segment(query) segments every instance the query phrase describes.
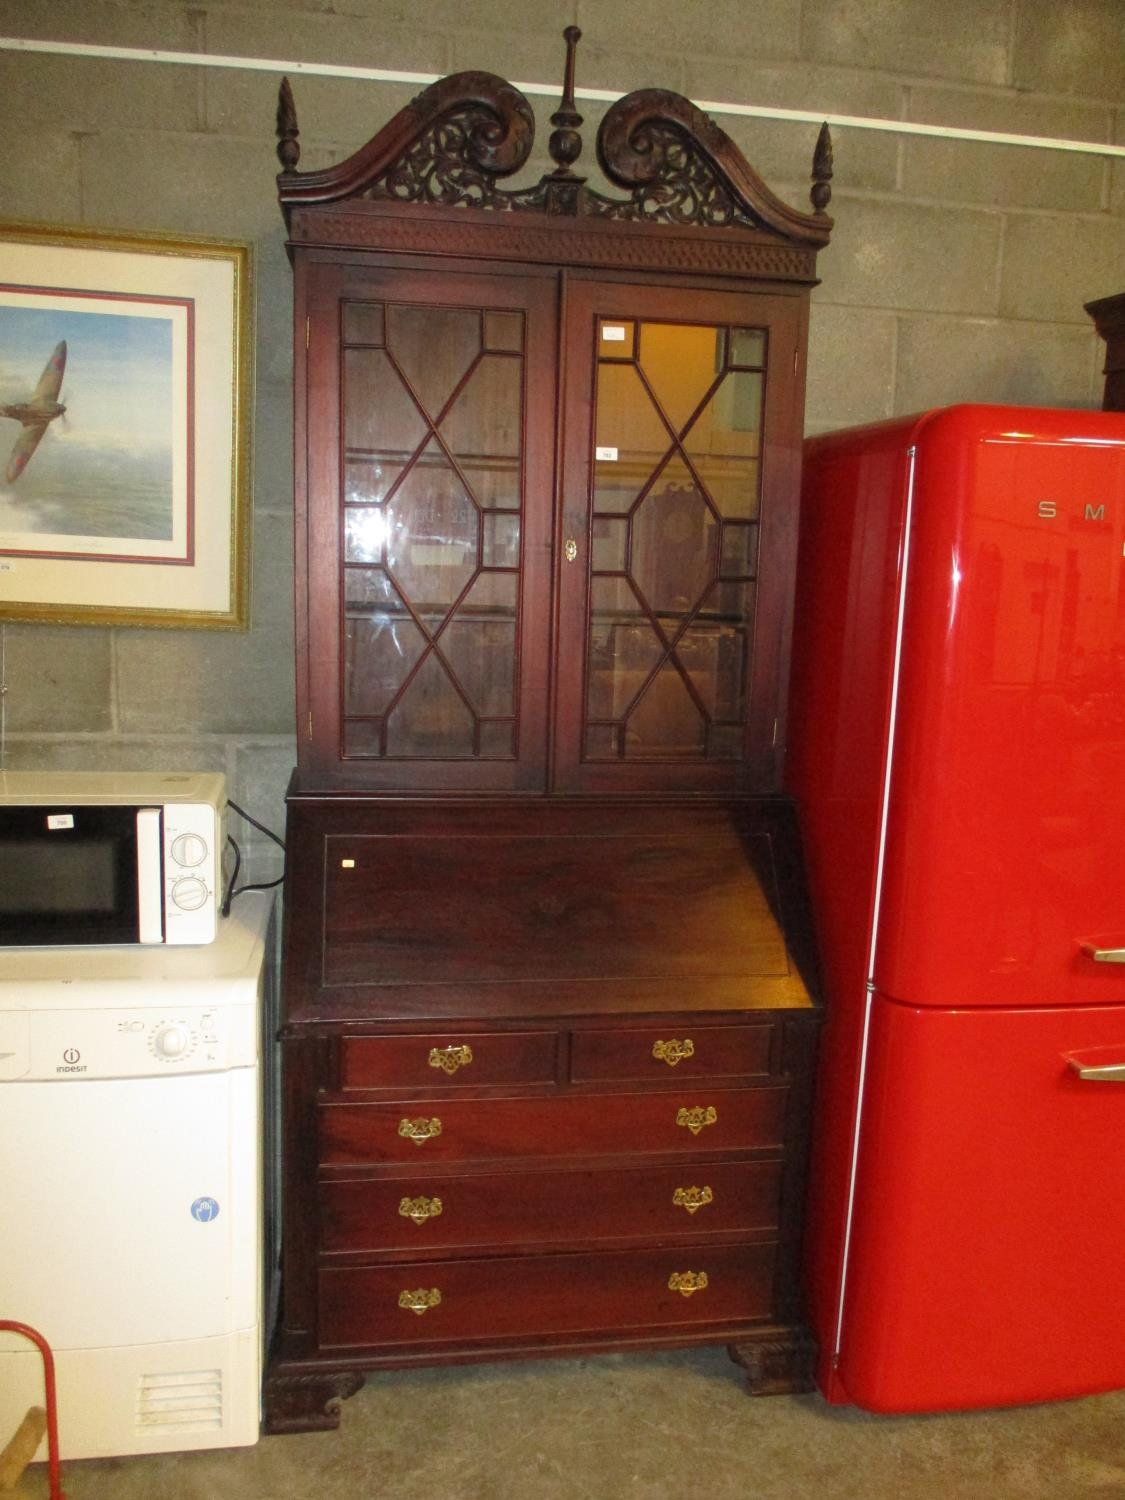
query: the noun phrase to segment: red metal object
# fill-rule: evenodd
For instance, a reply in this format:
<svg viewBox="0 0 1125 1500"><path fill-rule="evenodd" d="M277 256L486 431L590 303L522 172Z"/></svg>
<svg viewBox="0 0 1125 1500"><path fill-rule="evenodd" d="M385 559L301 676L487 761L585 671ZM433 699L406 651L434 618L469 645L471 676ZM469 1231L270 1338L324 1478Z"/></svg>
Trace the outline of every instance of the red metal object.
<svg viewBox="0 0 1125 1500"><path fill-rule="evenodd" d="M807 1256L808 1291L826 1395L886 1410L935 1409L1041 1399L1125 1385L1125 1344L1114 1351L1090 1324L1122 1316L1078 1291L1116 1283L1123 1247L1113 1208L1121 1188L1105 1155L1125 1110L1125 1089L1071 1077L1064 1055L1125 1043L1125 965L1096 962L1084 948L1125 949L1125 829L1120 789L1125 777L1125 417L1108 413L958 406L815 440L806 446L788 776L799 803L830 1007L822 1047ZM1092 1162L1105 1165L1102 1200L1088 1186Z"/></svg>
<svg viewBox="0 0 1125 1500"><path fill-rule="evenodd" d="M47 1425L49 1500L65 1500L65 1494L61 1486L55 1372L52 1352L45 1338L31 1326L13 1320L0 1320L0 1332L11 1332L26 1338L38 1347L43 1361Z"/></svg>

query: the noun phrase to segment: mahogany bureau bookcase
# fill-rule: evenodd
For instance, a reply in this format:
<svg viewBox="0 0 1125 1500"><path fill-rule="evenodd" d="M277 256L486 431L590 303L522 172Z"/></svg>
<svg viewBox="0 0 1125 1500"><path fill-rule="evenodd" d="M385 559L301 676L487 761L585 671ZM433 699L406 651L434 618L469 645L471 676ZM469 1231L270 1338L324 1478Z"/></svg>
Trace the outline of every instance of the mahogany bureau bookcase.
<svg viewBox="0 0 1125 1500"><path fill-rule="evenodd" d="M265 1388L268 1431L335 1426L343 1398L380 1366L726 1342L756 1390L807 1389L810 1363L797 1271L811 1075L820 1002L793 806L781 794L809 292L830 227L828 133L814 154L811 214L775 198L720 129L680 95L643 89L608 109L596 140L607 193L575 173L582 146L572 88L577 29L568 28L565 84L549 142L554 169L532 186L510 186L530 157L535 123L524 95L492 74L463 72L428 87L355 154L327 170L300 173L293 97L282 85L278 181L294 270L298 761L289 796L285 907L283 1300Z"/></svg>

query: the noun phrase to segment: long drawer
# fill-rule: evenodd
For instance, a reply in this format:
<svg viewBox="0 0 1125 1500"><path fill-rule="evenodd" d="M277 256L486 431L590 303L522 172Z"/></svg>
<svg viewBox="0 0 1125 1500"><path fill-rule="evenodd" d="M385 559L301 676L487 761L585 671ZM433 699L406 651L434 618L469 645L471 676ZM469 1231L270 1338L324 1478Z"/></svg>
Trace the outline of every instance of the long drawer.
<svg viewBox="0 0 1125 1500"><path fill-rule="evenodd" d="M721 1090L702 1083L685 1091L632 1094L568 1095L564 1097L456 1099L387 1103L321 1102L319 1158L323 1166L402 1162L461 1161L512 1158L758 1149L780 1149L783 1139L787 1090L784 1086Z"/></svg>
<svg viewBox="0 0 1125 1500"><path fill-rule="evenodd" d="M546 1335L594 1336L631 1331L686 1330L714 1323L721 1326L764 1319L770 1314L776 1245L763 1243L733 1246L412 1262L376 1267L323 1267L319 1276L319 1344L322 1349L370 1348L523 1339Z"/></svg>
<svg viewBox="0 0 1125 1500"><path fill-rule="evenodd" d="M502 1247L562 1246L578 1242L646 1239L650 1242L691 1235L777 1233L781 1169L780 1161L688 1162L681 1165L610 1170L533 1171L433 1176L396 1173L363 1180L334 1180L320 1183L320 1249L327 1254L402 1253L491 1246Z"/></svg>

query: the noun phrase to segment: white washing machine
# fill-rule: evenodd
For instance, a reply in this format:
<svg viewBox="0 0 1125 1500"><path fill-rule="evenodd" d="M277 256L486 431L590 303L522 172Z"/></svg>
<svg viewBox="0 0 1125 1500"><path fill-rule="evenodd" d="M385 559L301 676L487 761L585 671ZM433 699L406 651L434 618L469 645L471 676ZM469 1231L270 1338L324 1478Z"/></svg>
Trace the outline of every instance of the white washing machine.
<svg viewBox="0 0 1125 1500"><path fill-rule="evenodd" d="M264 1178L273 1176L265 1068L275 1024L272 895L251 891L239 897L213 943L202 947L7 949L0 957L0 1315L37 1327L51 1345L56 1359L61 1456L69 1459L254 1444L259 1434L260 1390L275 1249ZM0 1334L0 1447L30 1406L42 1403L41 1362L37 1350L14 1335Z"/></svg>

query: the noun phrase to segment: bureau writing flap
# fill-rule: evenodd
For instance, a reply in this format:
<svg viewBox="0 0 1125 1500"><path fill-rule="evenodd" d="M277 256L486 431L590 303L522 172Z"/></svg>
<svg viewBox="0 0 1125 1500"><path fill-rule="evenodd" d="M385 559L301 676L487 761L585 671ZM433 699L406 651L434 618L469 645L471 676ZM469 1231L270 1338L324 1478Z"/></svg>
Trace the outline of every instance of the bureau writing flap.
<svg viewBox="0 0 1125 1500"><path fill-rule="evenodd" d="M329 833L324 840L323 984L351 986L481 993L520 986L533 1008L557 1009L560 995L573 1007L575 994L652 997L654 1010L672 1001L717 1007L812 1003L795 951L801 904L794 896L787 827L727 809L574 807L568 819L534 806L501 810L469 805L405 817L392 806L371 810L352 831Z"/></svg>

